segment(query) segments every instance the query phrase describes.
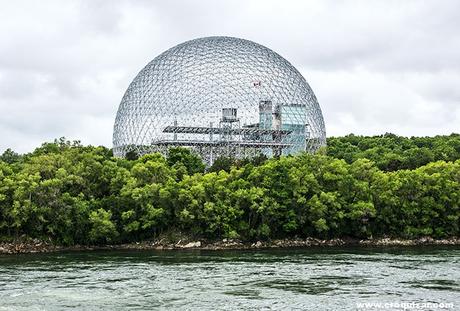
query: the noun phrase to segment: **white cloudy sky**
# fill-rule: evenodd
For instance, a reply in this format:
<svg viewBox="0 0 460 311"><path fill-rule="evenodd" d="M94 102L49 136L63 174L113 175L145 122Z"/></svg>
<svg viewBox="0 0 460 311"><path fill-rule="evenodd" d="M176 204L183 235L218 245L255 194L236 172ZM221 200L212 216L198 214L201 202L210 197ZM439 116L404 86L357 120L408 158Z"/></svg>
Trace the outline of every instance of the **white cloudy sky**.
<svg viewBox="0 0 460 311"><path fill-rule="evenodd" d="M223 1L204 0L188 1L93 1L36 1L0 0L0 152L9 147L20 152L29 151L43 142L63 136L90 144L111 146L112 129L117 107L128 85L142 67L162 51L189 39L213 35L236 36L254 41L273 49L291 62L305 77L318 97L325 118L328 137L350 133L369 135L390 132L409 136L460 133L460 0L369 1L286 1L251 0Z"/></svg>

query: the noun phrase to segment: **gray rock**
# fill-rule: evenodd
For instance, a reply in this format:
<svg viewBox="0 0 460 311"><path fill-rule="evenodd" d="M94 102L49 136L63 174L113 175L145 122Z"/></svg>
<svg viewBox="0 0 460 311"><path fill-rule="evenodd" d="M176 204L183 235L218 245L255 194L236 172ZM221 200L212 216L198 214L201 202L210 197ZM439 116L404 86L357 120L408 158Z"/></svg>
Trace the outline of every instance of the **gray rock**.
<svg viewBox="0 0 460 311"><path fill-rule="evenodd" d="M181 247L184 248L192 248L201 247L201 241L194 241L196 242L191 242Z"/></svg>

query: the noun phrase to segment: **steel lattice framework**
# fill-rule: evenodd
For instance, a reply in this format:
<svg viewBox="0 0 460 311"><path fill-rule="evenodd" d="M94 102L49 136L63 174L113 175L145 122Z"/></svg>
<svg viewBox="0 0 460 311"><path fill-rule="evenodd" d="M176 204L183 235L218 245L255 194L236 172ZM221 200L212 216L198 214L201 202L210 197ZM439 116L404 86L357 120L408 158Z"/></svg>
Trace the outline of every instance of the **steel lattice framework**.
<svg viewBox="0 0 460 311"><path fill-rule="evenodd" d="M114 127L113 142L115 156L123 157L130 151L142 154L159 151L165 154L171 146L185 146L196 149L209 164L219 155L242 157L262 153L269 155L289 154L304 150L312 152L326 144L324 123L320 107L312 90L300 73L285 59L268 48L250 41L231 37L208 37L189 41L171 48L154 59L142 69L129 86L118 109Z"/></svg>

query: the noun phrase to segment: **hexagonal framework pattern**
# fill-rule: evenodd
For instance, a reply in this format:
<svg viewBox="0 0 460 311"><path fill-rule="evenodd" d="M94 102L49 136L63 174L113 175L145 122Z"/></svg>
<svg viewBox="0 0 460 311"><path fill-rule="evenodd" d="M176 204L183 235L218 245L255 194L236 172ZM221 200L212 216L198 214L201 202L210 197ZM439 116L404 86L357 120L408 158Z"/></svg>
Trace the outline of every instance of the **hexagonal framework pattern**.
<svg viewBox="0 0 460 311"><path fill-rule="evenodd" d="M113 137L114 156L124 157L130 150L142 154L158 151L164 153L172 146L185 146L195 149L208 162L221 155L241 157L254 155L261 152L267 155L293 153L304 150L312 152L326 144L325 127L320 107L312 90L300 73L285 59L268 48L250 41L231 37L206 37L185 42L166 51L154 59L143 68L131 83L120 104L115 121ZM264 115L269 121L269 127L264 122ZM288 123L296 124L290 127Z"/></svg>

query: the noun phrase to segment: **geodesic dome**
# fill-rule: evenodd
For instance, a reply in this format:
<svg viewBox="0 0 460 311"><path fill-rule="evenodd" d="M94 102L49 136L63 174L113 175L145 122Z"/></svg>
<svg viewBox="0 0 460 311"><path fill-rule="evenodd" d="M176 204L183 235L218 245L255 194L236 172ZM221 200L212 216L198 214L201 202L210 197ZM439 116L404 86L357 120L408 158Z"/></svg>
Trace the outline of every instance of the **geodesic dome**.
<svg viewBox="0 0 460 311"><path fill-rule="evenodd" d="M123 97L116 116L113 137L113 150L115 156L124 157L129 150L141 154L159 151L164 153L172 146L186 146L196 149L206 160L210 157L224 154L240 156L252 152L260 152L270 156L274 154L290 154L301 151L314 151L325 144L325 127L320 107L312 90L300 73L285 59L268 48L250 41L231 37L206 37L185 42L166 51L154 59L143 68L131 83Z"/></svg>

